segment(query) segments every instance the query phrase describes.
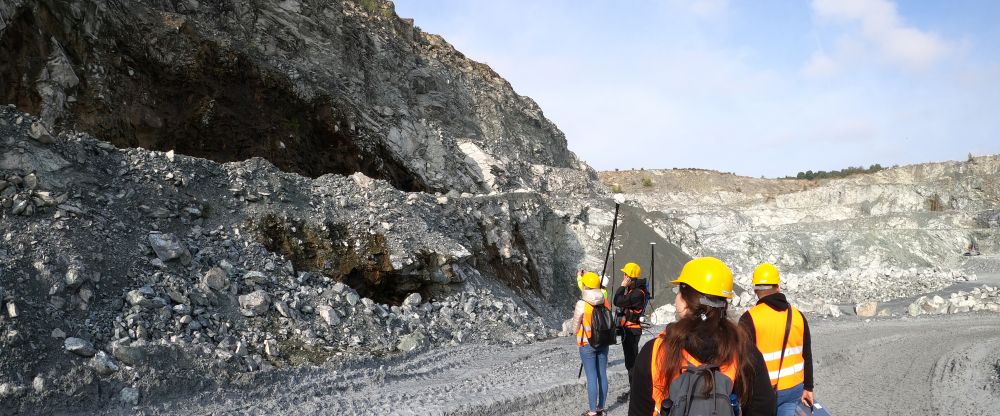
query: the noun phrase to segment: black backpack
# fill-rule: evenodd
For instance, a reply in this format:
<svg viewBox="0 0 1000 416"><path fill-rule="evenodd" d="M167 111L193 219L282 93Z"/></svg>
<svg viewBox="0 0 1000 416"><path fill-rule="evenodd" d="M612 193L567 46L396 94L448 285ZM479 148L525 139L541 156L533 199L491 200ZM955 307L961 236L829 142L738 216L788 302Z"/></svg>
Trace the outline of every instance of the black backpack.
<svg viewBox="0 0 1000 416"><path fill-rule="evenodd" d="M615 333L616 327L610 309L606 308L603 303L599 305L592 305L593 310L591 316L591 334L588 340L589 345L595 348L617 344Z"/></svg>
<svg viewBox="0 0 1000 416"><path fill-rule="evenodd" d="M669 398L664 401L661 415L678 416L732 416L736 414L730 395L733 389L733 382L715 365L705 365L695 366L689 364L685 370L669 385ZM706 396L704 382L709 375L714 382L710 394Z"/></svg>

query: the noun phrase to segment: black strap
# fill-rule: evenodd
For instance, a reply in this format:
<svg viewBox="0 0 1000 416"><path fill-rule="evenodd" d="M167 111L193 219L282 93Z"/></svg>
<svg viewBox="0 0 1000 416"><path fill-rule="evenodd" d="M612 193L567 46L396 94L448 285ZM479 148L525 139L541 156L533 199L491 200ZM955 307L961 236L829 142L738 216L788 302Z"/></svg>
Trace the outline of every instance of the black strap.
<svg viewBox="0 0 1000 416"><path fill-rule="evenodd" d="M777 381L773 385L774 390L777 391L778 384L779 384L785 351L790 333L790 329L792 320L792 309L789 304L786 321L785 328L784 337L781 349L781 353L779 361Z"/></svg>
<svg viewBox="0 0 1000 416"><path fill-rule="evenodd" d="M702 379L703 370L693 367L689 362L688 372L694 372L693 381L689 385L689 389L687 393L686 400L686 408L683 416L689 416L692 407L691 404L695 395L695 391L698 385L698 381Z"/></svg>

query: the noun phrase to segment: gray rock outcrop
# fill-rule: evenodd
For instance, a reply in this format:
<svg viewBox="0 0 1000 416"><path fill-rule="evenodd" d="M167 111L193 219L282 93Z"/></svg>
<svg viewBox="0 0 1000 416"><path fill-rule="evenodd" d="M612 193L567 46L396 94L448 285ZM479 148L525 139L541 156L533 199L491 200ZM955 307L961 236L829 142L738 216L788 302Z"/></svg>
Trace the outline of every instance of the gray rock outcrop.
<svg viewBox="0 0 1000 416"><path fill-rule="evenodd" d="M792 179L757 179L710 171L685 169L606 172L600 174L605 185L622 187L628 197L648 210L660 212L668 219L656 229L664 238L681 246L691 255L711 255L724 259L742 274L747 274L760 262L776 263L786 272L806 273L822 269L870 268L876 270L926 268L958 269L975 259L961 255L977 240L982 253L1000 253L997 214L997 202L1000 198L1000 156L983 156L960 162L931 163L896 167L871 174L860 174L845 178L812 181ZM652 186L638 184L646 178Z"/></svg>
<svg viewBox="0 0 1000 416"><path fill-rule="evenodd" d="M469 60L439 36L424 33L409 20L396 16L392 3L382 0L317 3L298 0L278 2L238 2L222 8L208 2L164 3L150 0L132 1L113 8L102 1L5 0L0 8L0 35L22 40L15 50L0 50L0 61L32 59L45 65L5 67L3 78L16 83L6 90L6 102L22 103L22 110L39 113L45 126L72 125L123 146L143 146L227 162L261 155L283 169L315 177L328 173L363 173L405 190L483 193L514 190L530 184L545 185L545 169L570 169L587 178L594 174L567 149L565 136L546 118L534 100L520 95L489 66ZM252 96L269 96L270 107L257 106ZM40 140L50 135L41 132L31 134ZM203 142L206 136L218 144Z"/></svg>
<svg viewBox="0 0 1000 416"><path fill-rule="evenodd" d="M937 295L931 296L921 296L908 306L907 311L910 316L975 312L1000 312L1000 289L987 285L983 285L968 292L962 291L951 293L947 299Z"/></svg>

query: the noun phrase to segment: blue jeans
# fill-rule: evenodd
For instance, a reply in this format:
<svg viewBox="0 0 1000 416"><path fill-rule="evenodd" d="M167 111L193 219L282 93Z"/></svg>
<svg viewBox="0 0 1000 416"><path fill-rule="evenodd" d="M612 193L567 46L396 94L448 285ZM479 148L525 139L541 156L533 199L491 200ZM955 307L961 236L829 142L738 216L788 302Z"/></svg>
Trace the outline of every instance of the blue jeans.
<svg viewBox="0 0 1000 416"><path fill-rule="evenodd" d="M598 348L594 348L589 345L585 345L579 348L579 352L587 378L587 385L589 410L596 411L604 408L608 392L607 366L608 358L609 346L603 346Z"/></svg>
<svg viewBox="0 0 1000 416"><path fill-rule="evenodd" d="M794 416L797 405L801 400L804 389L803 384L800 384L794 387L777 391L777 411L776 416Z"/></svg>

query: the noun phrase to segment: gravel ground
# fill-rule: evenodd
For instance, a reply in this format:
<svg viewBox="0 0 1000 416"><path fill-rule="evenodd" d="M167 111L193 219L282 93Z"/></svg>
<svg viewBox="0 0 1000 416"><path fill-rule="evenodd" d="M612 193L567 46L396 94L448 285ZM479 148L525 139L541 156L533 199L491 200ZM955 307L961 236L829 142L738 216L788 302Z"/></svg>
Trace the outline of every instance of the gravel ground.
<svg viewBox="0 0 1000 416"><path fill-rule="evenodd" d="M850 320L817 325L813 331L817 398L839 415L1000 415L1000 388L998 384L996 367L1000 354L997 344L1000 339L1000 322L994 314L968 314L928 318L874 321L861 324Z"/></svg>
<svg viewBox="0 0 1000 416"><path fill-rule="evenodd" d="M553 415L576 414L585 408L585 386L576 377L579 361L572 339L562 338L524 346L508 347L480 345L464 345L385 360L357 362L334 367L316 367L274 371L260 377L251 388L221 389L141 408L121 410L122 414L137 410L145 414L340 414L383 415L388 414L475 415L486 414ZM1000 359L1000 322L995 315L966 314L957 316L922 317L918 319L875 320L865 323L849 317L838 321L818 320L813 324L817 398L839 415L995 415L1000 414L1000 384L997 380L997 364ZM613 347L609 367L611 415L626 415L627 405L612 402L628 388L621 349Z"/></svg>

